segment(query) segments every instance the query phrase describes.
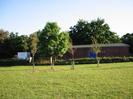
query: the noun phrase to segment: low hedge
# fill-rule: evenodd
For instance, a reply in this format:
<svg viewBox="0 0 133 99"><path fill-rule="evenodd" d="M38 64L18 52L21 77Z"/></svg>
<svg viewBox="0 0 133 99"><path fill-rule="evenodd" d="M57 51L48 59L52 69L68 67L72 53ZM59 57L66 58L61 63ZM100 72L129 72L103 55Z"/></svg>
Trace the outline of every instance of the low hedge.
<svg viewBox="0 0 133 99"><path fill-rule="evenodd" d="M110 63L123 62L133 62L133 57L103 57L101 58L100 59L100 63ZM93 64L97 63L96 59L90 58L79 58L81 59L77 59L73 60L75 61L75 64ZM71 64L72 62L72 60L66 60L68 61L64 60L58 60L57 59L56 64L60 65L67 64Z"/></svg>
<svg viewBox="0 0 133 99"><path fill-rule="evenodd" d="M29 65L29 62L25 60L11 59L13 58L9 59L1 59L0 62L0 66L11 66L24 65Z"/></svg>
<svg viewBox="0 0 133 99"><path fill-rule="evenodd" d="M18 66L23 65L23 66L26 65L32 65L32 64L25 60L11 59L1 59L0 62L0 66L15 66L20 65ZM133 62L133 57L103 57L101 58L100 59L100 63L109 63L124 62ZM81 59L77 59L73 60L75 61L75 64L93 64L97 63L96 59L88 58L79 58ZM57 59L55 63L55 65L67 65L72 64L72 60L71 59L65 60L61 59ZM46 65L50 64L49 58L45 58L41 59L35 61L36 65Z"/></svg>

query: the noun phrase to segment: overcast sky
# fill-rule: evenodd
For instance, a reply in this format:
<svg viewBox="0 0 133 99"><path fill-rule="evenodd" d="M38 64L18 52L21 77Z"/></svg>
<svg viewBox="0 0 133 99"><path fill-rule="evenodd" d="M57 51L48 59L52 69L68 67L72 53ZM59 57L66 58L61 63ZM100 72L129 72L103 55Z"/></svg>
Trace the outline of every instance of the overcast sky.
<svg viewBox="0 0 133 99"><path fill-rule="evenodd" d="M38 30L43 28L45 26L46 22L50 21L51 22L56 21L62 29L63 31L68 30L69 30L70 26L72 26L76 24L79 19L83 19L89 21L99 18L101 18L105 19L105 22L108 23L112 31L116 32L117 34L121 36L127 33L132 33L133 31L133 0L0 0L0 28L7 30L11 32L19 32L20 35L25 34L27 35L32 33Z"/></svg>

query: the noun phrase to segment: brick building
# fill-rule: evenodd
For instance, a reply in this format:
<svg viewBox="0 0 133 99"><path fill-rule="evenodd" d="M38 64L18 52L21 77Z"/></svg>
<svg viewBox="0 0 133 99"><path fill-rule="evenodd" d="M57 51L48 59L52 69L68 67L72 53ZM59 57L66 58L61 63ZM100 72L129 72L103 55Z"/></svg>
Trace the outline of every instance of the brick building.
<svg viewBox="0 0 133 99"><path fill-rule="evenodd" d="M99 53L99 56L104 57L116 57L125 56L129 56L130 55L129 50L129 45L121 43L115 43L113 44L102 44L98 45L102 48L101 53ZM84 58L89 57L89 55L92 51L92 45L75 45L73 46L74 52L74 57L77 58ZM71 54L70 53L66 53L64 56L64 58L70 58L71 56Z"/></svg>

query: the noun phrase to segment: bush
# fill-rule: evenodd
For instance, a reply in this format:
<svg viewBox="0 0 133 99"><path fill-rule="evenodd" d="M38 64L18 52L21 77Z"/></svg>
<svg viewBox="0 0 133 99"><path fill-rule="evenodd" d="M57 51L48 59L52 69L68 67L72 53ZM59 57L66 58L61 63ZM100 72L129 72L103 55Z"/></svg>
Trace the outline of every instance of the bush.
<svg viewBox="0 0 133 99"><path fill-rule="evenodd" d="M0 62L0 66L11 66L24 65L30 65L28 61L24 60L12 59L1 59Z"/></svg>
<svg viewBox="0 0 133 99"><path fill-rule="evenodd" d="M39 65L46 65L50 64L50 59L46 57L45 58L43 57L39 57L41 58L37 58L35 61L36 64Z"/></svg>
<svg viewBox="0 0 133 99"><path fill-rule="evenodd" d="M124 62L133 62L133 57L101 57L100 59L100 63L109 63ZM29 61L24 60L10 59L3 59L1 60L0 61L0 66L10 66L25 65L33 65L28 62ZM97 63L96 59L88 58L81 58L79 59L75 59L75 64L93 64ZM36 59L36 65L49 65L50 63L49 58L39 58L41 59ZM57 59L55 63L55 65L68 65L72 64L72 60L71 59L65 60L61 59Z"/></svg>
<svg viewBox="0 0 133 99"><path fill-rule="evenodd" d="M101 58L100 59L100 63L110 63L123 62L133 62L133 57L103 57ZM96 59L90 58L81 58L79 59L75 59L75 64L93 64L97 63ZM70 60L58 60L57 59L56 64L60 65L67 64L71 64L72 61Z"/></svg>

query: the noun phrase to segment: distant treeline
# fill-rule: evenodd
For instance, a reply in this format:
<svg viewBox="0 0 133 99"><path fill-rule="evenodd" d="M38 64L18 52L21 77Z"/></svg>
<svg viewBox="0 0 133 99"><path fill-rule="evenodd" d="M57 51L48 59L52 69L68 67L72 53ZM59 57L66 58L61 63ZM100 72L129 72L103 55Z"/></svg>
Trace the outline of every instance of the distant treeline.
<svg viewBox="0 0 133 99"><path fill-rule="evenodd" d="M133 33L127 33L120 38L116 33L112 31L107 23L105 23L104 19L100 19L98 18L95 20L93 20L90 22L84 20L80 20L73 26L71 26L69 31L61 32L60 31L61 28L60 28L56 22L48 22L42 30L39 30L31 34L35 34L38 39L37 46L37 55L52 57L51 56L57 57L55 56L63 56L71 47L71 45L92 44L92 39L94 36L97 40L99 44L104 43L118 43L122 42L130 45L130 51L133 52ZM16 56L17 52L29 51L30 52L31 50L34 51L34 49L31 49L31 35L30 36L26 35L17 35L20 33L17 33L9 32L3 29L0 29L0 59L11 58ZM34 39L32 39L32 44L34 44ZM36 47L34 46L33 46L34 48Z"/></svg>

